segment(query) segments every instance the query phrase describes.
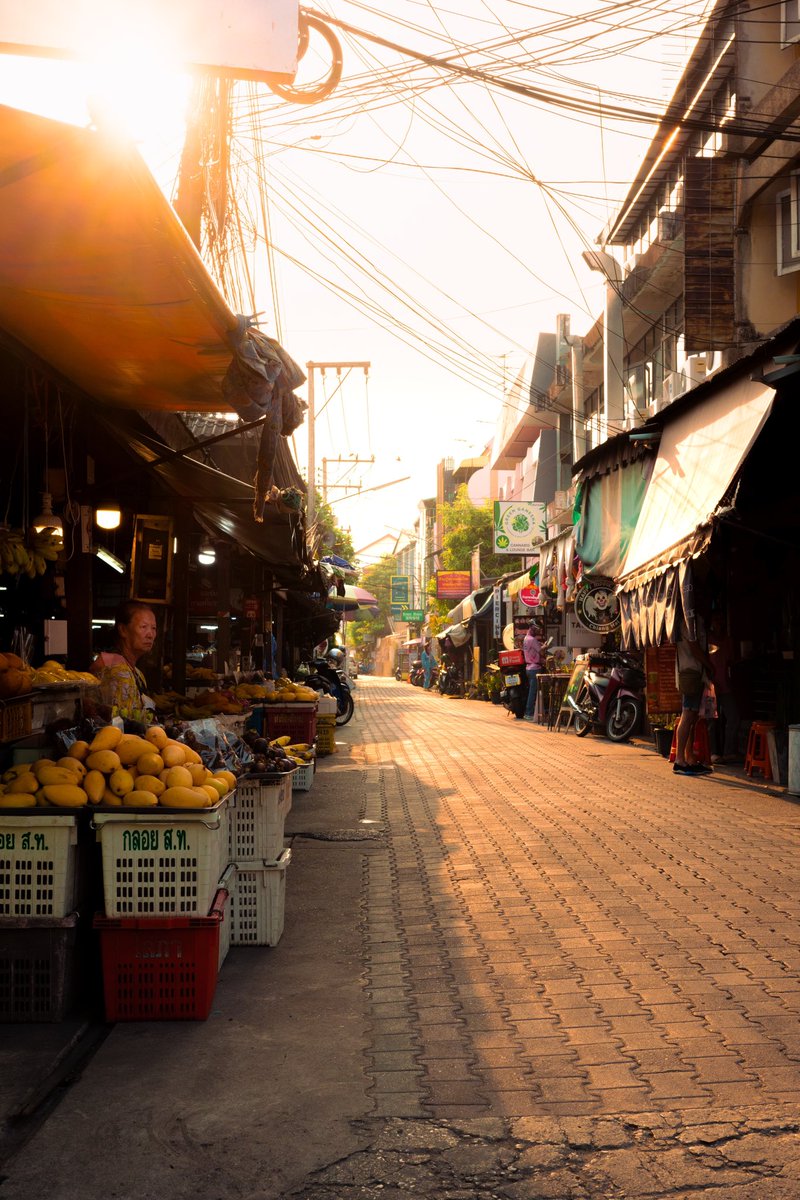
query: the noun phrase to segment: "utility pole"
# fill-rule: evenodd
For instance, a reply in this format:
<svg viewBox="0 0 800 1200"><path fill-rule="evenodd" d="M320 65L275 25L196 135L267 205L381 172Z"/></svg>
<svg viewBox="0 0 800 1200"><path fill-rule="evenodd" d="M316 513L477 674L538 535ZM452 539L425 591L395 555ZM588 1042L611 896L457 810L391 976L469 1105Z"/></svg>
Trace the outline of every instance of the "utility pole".
<svg viewBox="0 0 800 1200"><path fill-rule="evenodd" d="M343 370L362 369L366 377L371 366L371 362L316 362L310 361L306 363L308 378L308 467L306 519L308 529L313 524L316 513L315 478L316 472L315 431L315 373L318 369L324 374L327 369L335 370L339 377Z"/></svg>
<svg viewBox="0 0 800 1200"><path fill-rule="evenodd" d="M334 458L322 457L322 482L321 489L323 502L327 504L328 500L328 488L360 490L360 484L328 484L327 469L329 463L347 464L351 465L374 464L376 456L372 455L369 459L362 459L355 456L346 458L341 456Z"/></svg>

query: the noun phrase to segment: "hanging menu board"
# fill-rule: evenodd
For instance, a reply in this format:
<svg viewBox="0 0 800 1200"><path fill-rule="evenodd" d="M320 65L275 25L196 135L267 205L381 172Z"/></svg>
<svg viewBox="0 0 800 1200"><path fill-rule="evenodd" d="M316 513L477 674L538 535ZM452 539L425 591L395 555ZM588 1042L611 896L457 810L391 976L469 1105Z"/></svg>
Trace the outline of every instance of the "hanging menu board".
<svg viewBox="0 0 800 1200"><path fill-rule="evenodd" d="M678 713L681 709L681 697L675 682L675 670L676 648L674 644L666 643L657 647L647 647L645 660L647 713L651 716L657 713Z"/></svg>

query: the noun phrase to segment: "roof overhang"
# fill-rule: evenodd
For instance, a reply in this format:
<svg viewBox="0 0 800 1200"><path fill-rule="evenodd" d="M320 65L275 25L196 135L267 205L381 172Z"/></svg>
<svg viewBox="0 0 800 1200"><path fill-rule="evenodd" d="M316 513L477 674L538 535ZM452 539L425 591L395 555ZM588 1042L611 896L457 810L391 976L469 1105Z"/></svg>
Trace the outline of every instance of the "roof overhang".
<svg viewBox="0 0 800 1200"><path fill-rule="evenodd" d="M232 359L231 339L239 324L176 215L135 147L97 133L0 105L0 328L99 403L139 410L190 411L229 410L220 386Z"/></svg>

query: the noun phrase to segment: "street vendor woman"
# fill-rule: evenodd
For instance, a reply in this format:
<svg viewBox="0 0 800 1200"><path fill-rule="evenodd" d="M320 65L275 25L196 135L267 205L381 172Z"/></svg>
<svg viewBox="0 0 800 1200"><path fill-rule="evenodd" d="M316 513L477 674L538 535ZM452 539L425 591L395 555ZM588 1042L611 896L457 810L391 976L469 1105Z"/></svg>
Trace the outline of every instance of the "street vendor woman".
<svg viewBox="0 0 800 1200"><path fill-rule="evenodd" d="M146 604L132 599L119 605L115 615L115 644L113 650L100 653L91 666L92 671L100 680L101 703L111 708L111 715L146 725L152 723L154 716L154 703L146 693L147 684L137 665L138 660L152 650L157 634L156 613Z"/></svg>

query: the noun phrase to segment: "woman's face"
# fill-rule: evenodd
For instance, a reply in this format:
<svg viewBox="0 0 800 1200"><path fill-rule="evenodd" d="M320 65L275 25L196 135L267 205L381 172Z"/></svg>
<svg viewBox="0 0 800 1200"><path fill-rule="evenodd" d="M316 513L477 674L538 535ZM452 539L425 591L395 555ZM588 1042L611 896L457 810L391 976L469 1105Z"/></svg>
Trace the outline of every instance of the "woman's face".
<svg viewBox="0 0 800 1200"><path fill-rule="evenodd" d="M135 612L127 625L120 627L120 639L124 648L134 660L148 653L154 645L157 633L156 617L151 610L143 609Z"/></svg>

